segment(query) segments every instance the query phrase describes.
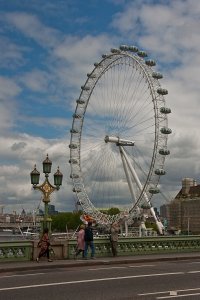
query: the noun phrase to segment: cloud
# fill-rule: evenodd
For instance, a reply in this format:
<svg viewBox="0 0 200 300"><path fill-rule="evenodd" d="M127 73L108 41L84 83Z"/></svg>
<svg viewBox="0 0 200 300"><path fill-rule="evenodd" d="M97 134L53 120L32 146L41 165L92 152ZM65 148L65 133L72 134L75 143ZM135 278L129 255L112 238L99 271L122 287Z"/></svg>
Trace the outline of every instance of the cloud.
<svg viewBox="0 0 200 300"><path fill-rule="evenodd" d="M19 142L13 144L11 149L15 151L18 150L23 150L21 149L25 148L26 144L25 142L20 142L18 143Z"/></svg>
<svg viewBox="0 0 200 300"><path fill-rule="evenodd" d="M28 47L16 45L16 44L6 37L2 37L4 36L0 37L0 64L1 68L8 68L13 70L20 66L24 65L25 63L23 55L28 51Z"/></svg>
<svg viewBox="0 0 200 300"><path fill-rule="evenodd" d="M11 98L16 96L21 92L21 88L15 83L15 81L9 78L4 77L0 76L0 99L2 100L6 100L7 98Z"/></svg>
<svg viewBox="0 0 200 300"><path fill-rule="evenodd" d="M64 68L58 69L62 76L64 75L64 79L66 79L68 84L71 86L75 85L80 87L81 83L83 84L83 77L87 78L85 73L89 73L96 59L97 61L102 54L103 54L102 45L104 45L104 48L110 49L112 45L112 42L109 36L104 35L93 36L87 35L82 38L74 36L66 36L65 40L56 47L55 46L54 54L57 59L61 59L62 62L65 63Z"/></svg>
<svg viewBox="0 0 200 300"><path fill-rule="evenodd" d="M20 86L16 84L14 80L11 79L6 77L0 76L0 127L0 132L3 133L7 130L15 127L15 119L17 112L17 105L14 100L14 98L18 96L20 94L21 90Z"/></svg>
<svg viewBox="0 0 200 300"><path fill-rule="evenodd" d="M197 1L171 1L161 4L152 3L148 1L137 1L132 4L128 3L122 12L118 13L113 17L112 26L125 36L127 36L127 39L137 40L141 46L148 51L152 51L152 54L162 56L161 63L163 59L168 61L166 62L182 61L186 58L182 55L185 55L187 50L187 55L194 51L199 51L199 33L198 28L200 23L199 18L200 3Z"/></svg>
<svg viewBox="0 0 200 300"><path fill-rule="evenodd" d="M74 201L72 193L71 181L69 184L69 173L65 167L68 163L69 159L66 154L67 142L64 140L49 140L23 134L15 137L0 137L0 142L2 146L0 150L0 157L5 161L0 164L0 182L1 204L4 204L7 208L7 210L12 211L12 206L19 212L23 205L26 210L33 210L37 205L38 207L41 197L41 193L38 191L33 191L31 187L30 178L30 173L33 169L33 168L36 163L38 171L40 171L40 182L44 182L44 175L42 172L42 163L48 153L49 157L52 161L52 172L49 179L53 185L53 175L56 171L58 166L60 166L60 170L63 174L63 185L58 193L53 193L51 198L53 204L56 200L56 207L63 209L67 207L70 211L74 206ZM41 208L43 209L43 204L41 204Z"/></svg>
<svg viewBox="0 0 200 300"><path fill-rule="evenodd" d="M59 39L60 34L59 31L53 28L48 27L41 23L37 16L30 14L22 12L15 12L13 13L6 13L4 19L9 23L16 29L26 36L32 39L43 47L47 47L51 48L55 46L57 43Z"/></svg>
<svg viewBox="0 0 200 300"><path fill-rule="evenodd" d="M23 83L26 88L28 88L34 92L47 92L49 83L49 78L48 73L40 70L33 69L30 71L32 72L26 73L20 77L20 81Z"/></svg>

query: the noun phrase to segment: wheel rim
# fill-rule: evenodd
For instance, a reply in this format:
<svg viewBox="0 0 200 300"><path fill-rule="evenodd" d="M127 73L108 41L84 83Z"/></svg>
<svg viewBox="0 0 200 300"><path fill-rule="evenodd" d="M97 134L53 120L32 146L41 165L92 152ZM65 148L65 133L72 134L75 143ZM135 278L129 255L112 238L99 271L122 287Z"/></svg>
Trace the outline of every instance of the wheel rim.
<svg viewBox="0 0 200 300"><path fill-rule="evenodd" d="M165 107L164 91L158 92L161 88L158 79L153 76L154 72L138 54L134 54L127 51L118 51L105 56L99 63L95 63L95 68L88 76L77 101L71 132L70 153L71 175L74 186L74 191L77 195L79 203L85 212L93 217L100 223L111 223L113 219L118 220L131 213L139 206L145 202L144 193L148 196L149 202L156 189L164 163L165 155L159 153L160 149L167 152L167 134L162 132L162 128L168 129L167 116L167 110L163 113L161 108ZM106 136L110 136L134 141L134 146L126 146L125 150L135 168L143 188L140 191L135 183L135 199L131 198L117 143L105 143ZM119 214L112 217L102 214L99 209L117 207L123 211Z"/></svg>

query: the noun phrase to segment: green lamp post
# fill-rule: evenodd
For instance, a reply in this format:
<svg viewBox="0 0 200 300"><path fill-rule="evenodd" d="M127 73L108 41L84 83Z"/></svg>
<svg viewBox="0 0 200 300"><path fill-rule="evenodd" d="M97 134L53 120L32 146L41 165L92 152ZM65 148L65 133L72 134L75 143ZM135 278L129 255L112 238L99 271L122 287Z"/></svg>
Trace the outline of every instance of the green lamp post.
<svg viewBox="0 0 200 300"><path fill-rule="evenodd" d="M54 186L50 183L48 178L50 173L51 173L51 169L52 163L47 154L46 158L43 162L43 173L45 174L45 178L44 182L40 185L37 184L39 184L40 172L36 169L36 165L34 166L34 170L30 173L31 179L31 185L32 183L34 189L39 190L41 191L43 195L44 209L44 217L41 223L41 232L42 232L44 228L48 228L50 233L51 231L51 221L52 221L48 214L48 205L50 201L50 196L52 192L59 189L62 184L63 174L60 172L59 167L54 175Z"/></svg>

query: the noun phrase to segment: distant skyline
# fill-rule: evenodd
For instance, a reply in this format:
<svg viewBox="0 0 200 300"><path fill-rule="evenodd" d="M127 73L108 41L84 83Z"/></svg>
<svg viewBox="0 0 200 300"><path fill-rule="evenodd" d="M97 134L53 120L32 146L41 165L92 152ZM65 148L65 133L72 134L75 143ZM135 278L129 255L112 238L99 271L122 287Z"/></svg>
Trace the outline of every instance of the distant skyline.
<svg viewBox="0 0 200 300"><path fill-rule="evenodd" d="M63 185L59 191L52 194L51 203L60 211L70 211L74 209L75 197L72 191L72 184L70 178L69 154L70 132L72 121L72 116L81 87L87 78L86 74L92 70L94 62L99 60L102 54L109 52L111 47L118 47L122 44L134 45L147 52L150 58L155 59L157 63L156 70L163 74L162 87L167 89L170 93L166 97L167 106L171 108L172 112L169 117L169 127L173 130L168 140L168 147L172 154L167 158L165 166L166 174L161 180L160 187L166 198L173 199L181 188L181 181L183 177L191 177L200 183L200 139L199 130L200 120L199 116L200 74L199 64L200 58L200 2L196 0L156 0L90 0L86 1L76 0L51 0L45 1L33 0L29 1L23 0L0 0L0 160L0 205L5 205L4 211L10 212L15 211L19 212L24 208L26 212L37 208L41 200L41 192L31 189L30 175L35 163L41 174L41 184L44 179L42 172L42 163L48 154L53 163L49 182L53 183L53 175L59 165L63 176ZM156 206L166 200L162 197L156 202Z"/></svg>

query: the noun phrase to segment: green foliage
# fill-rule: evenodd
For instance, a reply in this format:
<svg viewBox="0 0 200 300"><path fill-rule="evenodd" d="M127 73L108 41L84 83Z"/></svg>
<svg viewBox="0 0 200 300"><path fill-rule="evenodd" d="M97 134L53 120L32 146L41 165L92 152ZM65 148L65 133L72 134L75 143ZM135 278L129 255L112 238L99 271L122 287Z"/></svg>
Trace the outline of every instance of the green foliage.
<svg viewBox="0 0 200 300"><path fill-rule="evenodd" d="M56 215L52 216L52 231L62 232L66 232L66 226L69 231L70 229L74 230L82 223L80 219L80 214L81 216L82 212L61 212Z"/></svg>
<svg viewBox="0 0 200 300"><path fill-rule="evenodd" d="M107 214L110 215L115 215L121 212L120 211L118 208L113 207L109 209L108 208Z"/></svg>
<svg viewBox="0 0 200 300"><path fill-rule="evenodd" d="M83 212L81 211L77 212L61 212L56 215L51 216L52 218L52 231L55 232L55 231L60 232L66 232L66 225L68 230L75 230L82 222L80 219L80 217ZM115 215L119 213L121 211L117 208L114 208L114 207L107 210L103 210L102 212L109 215Z"/></svg>
<svg viewBox="0 0 200 300"><path fill-rule="evenodd" d="M158 229L155 223L150 222L146 221L145 224L146 228L153 228L154 231L158 232Z"/></svg>

